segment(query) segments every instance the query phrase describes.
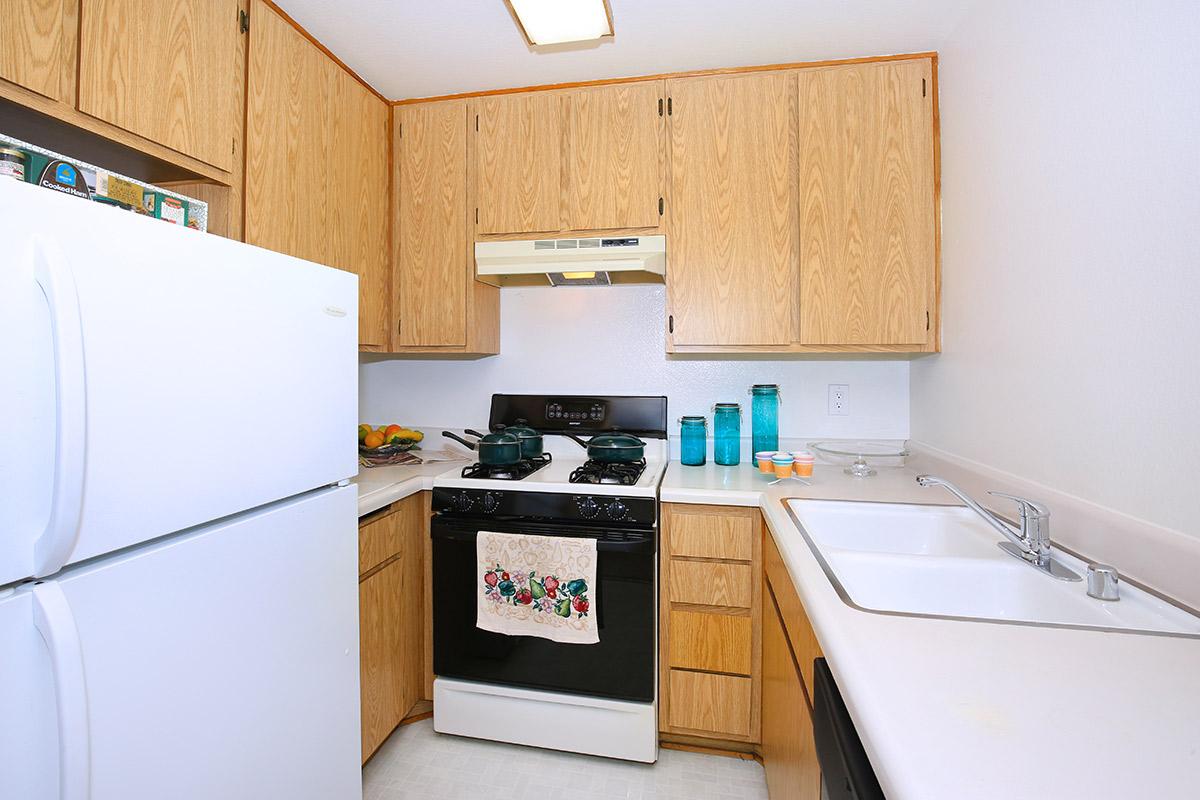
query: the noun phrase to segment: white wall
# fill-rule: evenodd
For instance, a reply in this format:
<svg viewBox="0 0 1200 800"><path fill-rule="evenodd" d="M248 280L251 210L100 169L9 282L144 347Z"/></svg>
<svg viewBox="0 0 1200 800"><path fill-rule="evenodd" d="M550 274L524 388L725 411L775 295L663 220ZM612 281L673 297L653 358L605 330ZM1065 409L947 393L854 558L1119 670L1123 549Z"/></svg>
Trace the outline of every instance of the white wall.
<svg viewBox="0 0 1200 800"><path fill-rule="evenodd" d="M381 423L392 419L406 425L472 427L486 426L491 393L636 394L667 394L673 436L679 415L707 413L716 401L741 401L748 413L746 390L752 383L779 383L782 391L781 436L903 439L908 436L909 364L903 360L761 360L666 357L664 350L665 310L662 286L522 288L502 289L502 355L474 361L394 359L364 361L360 369L360 408L363 421ZM850 416L827 416L827 384L850 384ZM748 414L743 423L743 434L750 435Z"/></svg>
<svg viewBox="0 0 1200 800"><path fill-rule="evenodd" d="M977 3L940 52L943 242L943 354L912 363L912 438L1162 526L1200 536L1200 508L1195 487L1200 476L1200 6L1193 0L1137 2L1019 2Z"/></svg>

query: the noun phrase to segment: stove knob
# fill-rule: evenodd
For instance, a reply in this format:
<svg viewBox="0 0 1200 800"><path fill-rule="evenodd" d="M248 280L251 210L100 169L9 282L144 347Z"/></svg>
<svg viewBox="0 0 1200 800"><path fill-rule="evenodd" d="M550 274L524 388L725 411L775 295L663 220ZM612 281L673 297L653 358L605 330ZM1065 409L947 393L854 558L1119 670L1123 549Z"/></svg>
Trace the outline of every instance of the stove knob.
<svg viewBox="0 0 1200 800"><path fill-rule="evenodd" d="M461 512L466 512L473 506L473 498L465 490L453 496L452 503L454 510Z"/></svg>
<svg viewBox="0 0 1200 800"><path fill-rule="evenodd" d="M619 499L616 499L607 506L607 512L609 517L614 520L621 520L625 518L628 512L627 506Z"/></svg>
<svg viewBox="0 0 1200 800"><path fill-rule="evenodd" d="M595 518L600 511L600 507L594 498L590 497L578 498L577 502L578 509L581 515L586 518Z"/></svg>
<svg viewBox="0 0 1200 800"><path fill-rule="evenodd" d="M488 492L483 495L482 500L482 510L486 513L492 513L496 511L500 503L500 495Z"/></svg>

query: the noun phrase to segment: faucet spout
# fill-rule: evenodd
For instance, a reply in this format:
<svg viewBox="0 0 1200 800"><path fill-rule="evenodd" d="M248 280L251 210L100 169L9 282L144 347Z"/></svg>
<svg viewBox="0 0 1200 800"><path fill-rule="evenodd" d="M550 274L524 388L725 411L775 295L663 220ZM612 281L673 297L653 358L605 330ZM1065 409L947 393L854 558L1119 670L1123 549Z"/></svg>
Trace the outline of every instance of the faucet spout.
<svg viewBox="0 0 1200 800"><path fill-rule="evenodd" d="M917 476L916 482L923 487L941 486L954 495L992 527L1020 548L1023 555L1031 551L1030 543L1024 531L1018 532L1001 520L992 512L982 506L955 485L944 479L933 475L923 474ZM1028 561L1034 559L1026 557Z"/></svg>
<svg viewBox="0 0 1200 800"><path fill-rule="evenodd" d="M1001 492L989 491L992 495L1009 499L1018 505L1020 516L1020 530L1015 529L1002 520L993 512L983 507L951 482L936 476L924 474L916 476L916 481L921 487L941 486L954 495L1009 541L1000 543L1003 550L1059 580L1079 581L1082 577L1053 557L1049 532L1049 510L1042 504L1032 500Z"/></svg>

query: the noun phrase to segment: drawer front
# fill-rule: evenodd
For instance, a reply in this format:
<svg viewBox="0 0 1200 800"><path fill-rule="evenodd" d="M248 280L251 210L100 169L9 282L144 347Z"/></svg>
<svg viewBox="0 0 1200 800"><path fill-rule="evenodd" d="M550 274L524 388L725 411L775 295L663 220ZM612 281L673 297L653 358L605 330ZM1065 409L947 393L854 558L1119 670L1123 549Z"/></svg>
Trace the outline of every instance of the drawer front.
<svg viewBox="0 0 1200 800"><path fill-rule="evenodd" d="M672 560L669 565L669 598L672 602L751 609L753 601L753 569L751 565L702 561L690 561Z"/></svg>
<svg viewBox="0 0 1200 800"><path fill-rule="evenodd" d="M672 670L669 677L669 713L671 726L676 728L742 737L751 735L751 713L752 679L744 677Z"/></svg>
<svg viewBox="0 0 1200 800"><path fill-rule="evenodd" d="M779 609L786 634L799 666L810 701L813 683L813 661L823 655L814 631L769 529L765 525L764 568L769 588Z"/></svg>
<svg viewBox="0 0 1200 800"><path fill-rule="evenodd" d="M725 508L672 504L669 511L669 551L672 555L693 557L750 561L753 557L753 540L756 530L757 509Z"/></svg>
<svg viewBox="0 0 1200 800"><path fill-rule="evenodd" d="M361 519L359 529L359 575L363 575L399 553L402 546L399 504L394 504Z"/></svg>
<svg viewBox="0 0 1200 800"><path fill-rule="evenodd" d="M694 612L672 609L670 613L669 666L681 668L750 675L752 671L752 654L753 628L750 616Z"/></svg>

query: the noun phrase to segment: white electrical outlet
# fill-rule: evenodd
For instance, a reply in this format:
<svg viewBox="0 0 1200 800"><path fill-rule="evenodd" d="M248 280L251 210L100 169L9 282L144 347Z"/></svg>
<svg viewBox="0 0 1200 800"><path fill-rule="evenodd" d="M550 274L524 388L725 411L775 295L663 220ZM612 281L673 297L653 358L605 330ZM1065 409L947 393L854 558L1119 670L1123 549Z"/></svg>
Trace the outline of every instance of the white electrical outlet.
<svg viewBox="0 0 1200 800"><path fill-rule="evenodd" d="M844 384L830 384L828 387L828 414L836 416L849 416L849 386Z"/></svg>

